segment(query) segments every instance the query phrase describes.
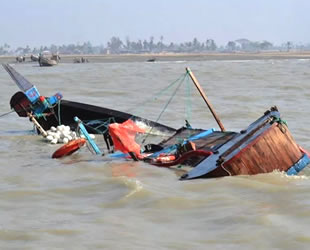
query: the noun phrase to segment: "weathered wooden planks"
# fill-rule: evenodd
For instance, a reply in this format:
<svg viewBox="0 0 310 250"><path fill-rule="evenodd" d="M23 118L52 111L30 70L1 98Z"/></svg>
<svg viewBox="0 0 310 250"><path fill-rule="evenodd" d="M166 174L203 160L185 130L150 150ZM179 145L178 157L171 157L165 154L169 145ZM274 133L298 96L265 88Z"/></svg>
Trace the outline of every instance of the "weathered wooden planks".
<svg viewBox="0 0 310 250"><path fill-rule="evenodd" d="M286 126L276 123L274 123L269 129L264 132L232 158L226 162L224 162L222 166L232 175L241 175L239 174L249 175L272 172L273 170L277 169L281 171L286 171L301 158L302 154Z"/></svg>

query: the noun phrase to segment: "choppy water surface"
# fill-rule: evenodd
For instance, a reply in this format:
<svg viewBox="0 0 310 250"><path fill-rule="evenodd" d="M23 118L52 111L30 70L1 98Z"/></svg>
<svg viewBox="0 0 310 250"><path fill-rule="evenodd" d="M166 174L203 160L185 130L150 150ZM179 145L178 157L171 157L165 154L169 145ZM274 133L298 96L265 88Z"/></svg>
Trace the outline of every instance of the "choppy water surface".
<svg viewBox="0 0 310 250"><path fill-rule="evenodd" d="M78 153L61 160L50 159L52 154L59 146L47 145L40 136L33 134L31 122L12 113L1 118L0 127L0 202L1 206L0 227L0 249L309 249L310 239L310 172L307 167L299 177L289 177L279 172L254 176L231 177L207 180L178 181L179 172L129 161L113 160L93 155L85 148ZM190 67L203 87L227 130L238 131L245 128L272 106L276 105L282 114L282 118L287 121L291 132L298 143L310 150L310 107L309 98L310 60L254 60L250 61L193 61L148 63L138 62L114 63L62 64L49 68L41 68L34 64L20 64L13 67L36 85L42 95L51 96L60 90L65 99L74 100L134 113L156 121L166 101L153 103L153 94L174 81ZM208 128L217 127L206 107L192 87L192 102L187 101L186 95L188 88L180 91L159 121L174 127L181 127L188 118L194 127ZM8 112L10 98L18 89L2 67L0 73L1 98L0 113Z"/></svg>

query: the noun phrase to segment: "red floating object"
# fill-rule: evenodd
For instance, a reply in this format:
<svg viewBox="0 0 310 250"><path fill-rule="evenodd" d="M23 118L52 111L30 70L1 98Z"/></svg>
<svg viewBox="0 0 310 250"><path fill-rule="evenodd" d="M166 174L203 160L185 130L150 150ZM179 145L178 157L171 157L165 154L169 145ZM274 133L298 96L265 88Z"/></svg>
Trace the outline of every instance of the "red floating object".
<svg viewBox="0 0 310 250"><path fill-rule="evenodd" d="M80 139L76 139L69 142L63 146L61 147L53 153L52 158L60 158L65 156L70 155L76 151L86 143L86 139L82 138L78 138Z"/></svg>

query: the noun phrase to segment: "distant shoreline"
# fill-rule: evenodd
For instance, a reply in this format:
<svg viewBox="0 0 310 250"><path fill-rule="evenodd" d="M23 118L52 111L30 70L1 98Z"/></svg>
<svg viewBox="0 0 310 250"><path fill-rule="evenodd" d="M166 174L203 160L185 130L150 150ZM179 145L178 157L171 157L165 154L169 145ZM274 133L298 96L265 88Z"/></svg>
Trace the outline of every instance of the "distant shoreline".
<svg viewBox="0 0 310 250"><path fill-rule="evenodd" d="M90 63L91 62L141 62L149 60L147 59L155 58L155 61L195 61L218 60L268 60L272 59L276 60L287 59L310 59L310 51L296 52L295 51L289 52L279 52L254 52L253 53L247 52L223 53L216 52L214 53L173 53L151 54L117 54L79 55L60 55L61 59L60 63L72 63L75 58L79 58L83 57L88 59ZM0 56L0 63L15 63L15 56ZM26 61L30 62L30 57L26 57Z"/></svg>

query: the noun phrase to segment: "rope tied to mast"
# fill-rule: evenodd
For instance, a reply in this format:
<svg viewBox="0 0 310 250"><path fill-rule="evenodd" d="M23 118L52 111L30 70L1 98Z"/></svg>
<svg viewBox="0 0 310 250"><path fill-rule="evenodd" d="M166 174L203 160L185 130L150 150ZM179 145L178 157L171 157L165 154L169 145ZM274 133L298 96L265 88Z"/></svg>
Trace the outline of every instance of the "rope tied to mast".
<svg viewBox="0 0 310 250"><path fill-rule="evenodd" d="M180 82L179 83L168 100L164 106L162 110L155 121L157 123L160 119L162 115L166 110L169 105L172 101L178 91L186 78L188 76L188 72L185 72L187 73L181 75L177 80L173 82L173 85L178 82ZM145 138L142 140L142 144L145 143L146 140L151 133L154 127L151 127L150 131L146 134ZM172 86L171 84L168 86Z"/></svg>

